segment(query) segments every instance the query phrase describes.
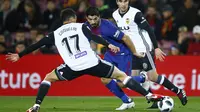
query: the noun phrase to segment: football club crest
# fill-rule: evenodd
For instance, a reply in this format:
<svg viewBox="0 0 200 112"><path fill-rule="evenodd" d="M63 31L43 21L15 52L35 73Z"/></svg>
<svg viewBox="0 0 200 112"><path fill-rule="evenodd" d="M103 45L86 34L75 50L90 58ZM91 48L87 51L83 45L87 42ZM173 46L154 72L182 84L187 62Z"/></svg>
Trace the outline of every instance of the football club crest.
<svg viewBox="0 0 200 112"><path fill-rule="evenodd" d="M127 24L131 23L130 22L129 18L127 18L126 21Z"/></svg>
<svg viewBox="0 0 200 112"><path fill-rule="evenodd" d="M148 66L148 64L147 63L143 63L143 69L146 70L147 70Z"/></svg>

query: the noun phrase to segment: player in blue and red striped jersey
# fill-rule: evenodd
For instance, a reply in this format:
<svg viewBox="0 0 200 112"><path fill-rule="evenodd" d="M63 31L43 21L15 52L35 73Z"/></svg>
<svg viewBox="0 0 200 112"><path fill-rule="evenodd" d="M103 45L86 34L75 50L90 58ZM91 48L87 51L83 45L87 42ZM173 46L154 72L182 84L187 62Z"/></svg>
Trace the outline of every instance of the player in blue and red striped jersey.
<svg viewBox="0 0 200 112"><path fill-rule="evenodd" d="M120 52L116 53L110 52L112 51L107 50L104 56L104 60L105 60L113 64L119 68L120 70L124 71L127 75L131 76L132 62L132 56L134 47L131 47L131 44L133 44L130 39L129 36L126 35L117 28L115 24L108 20L100 18L100 14L97 8L95 7L91 7L87 9L86 13L86 17L87 21L85 24L90 28L92 32L98 35L99 35L110 43L120 48ZM122 100L125 108L124 109L124 110L135 106L134 102L127 96L117 84L114 80L110 79L101 78L101 80L111 92ZM145 82L146 76L142 75L140 76L134 76L133 78L137 81L141 83ZM134 54L137 55L137 54L138 53Z"/></svg>

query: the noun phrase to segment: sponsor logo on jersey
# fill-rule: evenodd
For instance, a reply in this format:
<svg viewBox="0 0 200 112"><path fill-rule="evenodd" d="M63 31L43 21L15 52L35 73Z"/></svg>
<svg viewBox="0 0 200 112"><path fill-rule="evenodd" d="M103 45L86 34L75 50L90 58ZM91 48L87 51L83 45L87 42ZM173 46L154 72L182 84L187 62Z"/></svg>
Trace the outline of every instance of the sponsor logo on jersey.
<svg viewBox="0 0 200 112"><path fill-rule="evenodd" d="M87 55L87 51L82 51L84 52L81 52L75 55L75 59L82 57L86 55Z"/></svg>
<svg viewBox="0 0 200 112"><path fill-rule="evenodd" d="M122 26L124 27L119 27L119 29L123 31L124 30L129 30L131 28L128 26Z"/></svg>
<svg viewBox="0 0 200 112"><path fill-rule="evenodd" d="M128 24L130 23L130 19L128 17L126 20L127 25Z"/></svg>
<svg viewBox="0 0 200 112"><path fill-rule="evenodd" d="M148 67L148 64L147 63L143 63L143 68L145 71Z"/></svg>

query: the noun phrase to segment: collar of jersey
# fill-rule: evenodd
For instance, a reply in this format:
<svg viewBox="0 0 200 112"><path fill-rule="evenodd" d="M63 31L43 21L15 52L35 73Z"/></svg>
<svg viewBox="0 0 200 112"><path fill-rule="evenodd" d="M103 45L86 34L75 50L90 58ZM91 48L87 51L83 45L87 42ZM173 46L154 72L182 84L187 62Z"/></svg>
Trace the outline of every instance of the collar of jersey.
<svg viewBox="0 0 200 112"><path fill-rule="evenodd" d="M120 16L122 17L129 11L130 7L131 6L129 6L127 11L125 13L121 14L119 10L118 11Z"/></svg>

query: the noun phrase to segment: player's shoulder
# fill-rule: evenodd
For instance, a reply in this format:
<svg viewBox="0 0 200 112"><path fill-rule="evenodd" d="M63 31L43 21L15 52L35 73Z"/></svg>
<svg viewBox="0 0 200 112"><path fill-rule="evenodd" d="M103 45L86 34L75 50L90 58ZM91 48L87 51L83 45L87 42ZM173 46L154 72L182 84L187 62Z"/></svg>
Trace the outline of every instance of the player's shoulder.
<svg viewBox="0 0 200 112"><path fill-rule="evenodd" d="M89 26L89 22L87 21L83 23L85 24L83 25Z"/></svg>
<svg viewBox="0 0 200 112"><path fill-rule="evenodd" d="M78 28L82 28L83 24L84 23L67 23L69 24L64 24L54 31L54 33L57 32L59 32L64 29L73 27L74 29L74 27Z"/></svg>
<svg viewBox="0 0 200 112"><path fill-rule="evenodd" d="M106 27L112 26L115 24L109 20L105 19L101 19L101 24L104 26L108 26Z"/></svg>
<svg viewBox="0 0 200 112"><path fill-rule="evenodd" d="M101 19L101 22L104 24L108 24L112 22L107 19Z"/></svg>
<svg viewBox="0 0 200 112"><path fill-rule="evenodd" d="M130 12L134 13L137 12L135 13L140 12L142 12L138 9L130 6L130 10L129 8Z"/></svg>
<svg viewBox="0 0 200 112"><path fill-rule="evenodd" d="M119 9L115 10L112 14L113 17L117 17L115 16L119 15Z"/></svg>
<svg viewBox="0 0 200 112"><path fill-rule="evenodd" d="M91 26L88 21L87 21L83 23L83 27L84 26L88 28L91 29Z"/></svg>

